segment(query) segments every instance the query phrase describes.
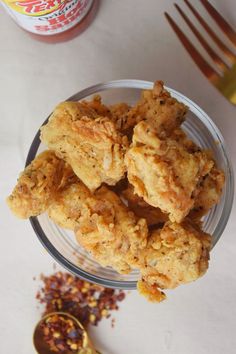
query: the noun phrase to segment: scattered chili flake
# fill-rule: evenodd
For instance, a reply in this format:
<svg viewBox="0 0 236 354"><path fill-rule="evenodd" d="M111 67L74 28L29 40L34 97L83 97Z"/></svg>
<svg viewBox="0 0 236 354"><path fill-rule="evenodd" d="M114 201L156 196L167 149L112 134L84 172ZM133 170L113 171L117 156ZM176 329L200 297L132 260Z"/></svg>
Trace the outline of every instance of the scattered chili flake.
<svg viewBox="0 0 236 354"><path fill-rule="evenodd" d="M111 323L111 327L114 328L115 324L115 318L112 318Z"/></svg>
<svg viewBox="0 0 236 354"><path fill-rule="evenodd" d="M59 271L49 276L40 275L43 282L43 286L37 294L36 297L39 301L41 303L45 305L43 316L53 312L59 311L68 313L72 315L76 318L86 327L88 324L97 325L102 318L110 318L112 310L118 310L118 302L123 301L125 297L125 293L121 290L117 290L106 288L102 286L90 283L68 273Z"/></svg>
<svg viewBox="0 0 236 354"><path fill-rule="evenodd" d="M50 350L54 352L60 352L60 353L69 351L73 353L74 352L78 353L78 349L81 349L83 344L83 332L79 326L75 324L75 322L71 319L57 314L48 317L41 322L40 326L43 333L43 338L45 342L49 347Z"/></svg>

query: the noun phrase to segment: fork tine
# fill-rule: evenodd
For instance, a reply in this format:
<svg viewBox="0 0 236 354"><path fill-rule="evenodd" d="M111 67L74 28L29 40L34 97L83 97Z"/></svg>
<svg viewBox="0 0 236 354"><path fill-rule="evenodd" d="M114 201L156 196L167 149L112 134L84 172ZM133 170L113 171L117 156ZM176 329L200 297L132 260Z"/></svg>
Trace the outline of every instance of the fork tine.
<svg viewBox="0 0 236 354"><path fill-rule="evenodd" d="M228 68L226 64L224 62L218 55L208 44L205 40L200 33L189 19L178 5L176 3L174 4L178 11L185 21L197 38L201 44L207 52L212 59L220 69L221 70L226 71Z"/></svg>
<svg viewBox="0 0 236 354"><path fill-rule="evenodd" d="M205 21L201 16L189 2L188 0L184 0L184 1L189 8L200 23L206 31L217 45L223 52L225 54L232 64L236 61L236 57L231 50L229 50L226 46L219 38L211 29Z"/></svg>
<svg viewBox="0 0 236 354"><path fill-rule="evenodd" d="M207 0L200 0L200 1L205 8L225 34L231 41L236 47L236 33L232 27L229 24L220 14Z"/></svg>
<svg viewBox="0 0 236 354"><path fill-rule="evenodd" d="M214 84L215 84L220 80L220 76L206 61L191 43L189 40L180 29L175 22L168 13L164 13L170 25L178 37L185 48L188 52L199 68L208 79Z"/></svg>

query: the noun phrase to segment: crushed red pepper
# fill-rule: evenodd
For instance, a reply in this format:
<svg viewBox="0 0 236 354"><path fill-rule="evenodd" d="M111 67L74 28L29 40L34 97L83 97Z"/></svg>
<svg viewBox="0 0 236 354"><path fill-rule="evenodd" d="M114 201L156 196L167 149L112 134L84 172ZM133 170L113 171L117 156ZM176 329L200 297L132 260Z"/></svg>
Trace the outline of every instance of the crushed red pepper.
<svg viewBox="0 0 236 354"><path fill-rule="evenodd" d="M111 289L98 285L90 283L68 273L59 271L49 276L42 275L41 278L43 286L37 294L36 297L40 302L45 305L43 316L53 312L59 311L69 313L80 321L85 327L91 324L96 326L102 318L110 318L112 310L118 310L118 302L124 300L125 296L124 291Z"/></svg>
<svg viewBox="0 0 236 354"><path fill-rule="evenodd" d="M48 317L41 322L40 327L43 333L43 339L48 346L50 351L62 353L63 352L74 352L78 353L78 349L82 348L83 342L83 331L77 326L73 320L67 317L58 314L54 314Z"/></svg>

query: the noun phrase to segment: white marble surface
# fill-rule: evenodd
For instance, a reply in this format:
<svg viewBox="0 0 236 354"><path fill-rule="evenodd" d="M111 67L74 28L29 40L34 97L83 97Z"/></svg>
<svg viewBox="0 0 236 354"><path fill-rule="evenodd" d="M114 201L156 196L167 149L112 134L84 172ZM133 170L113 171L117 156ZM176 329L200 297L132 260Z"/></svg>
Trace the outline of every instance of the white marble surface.
<svg viewBox="0 0 236 354"><path fill-rule="evenodd" d="M4 201L14 184L18 173L23 167L29 145L36 131L55 104L81 89L98 82L114 79L129 78L152 80L159 78L163 79L167 85L176 89L185 94L198 103L212 118L221 130L226 141L235 167L236 143L235 135L236 127L236 108L229 104L205 79L180 44L164 18L163 12L167 11L180 21L171 0L103 0L96 18L89 28L80 36L69 42L55 45L44 44L34 40L26 33L20 30L0 8L0 40L1 44L0 63L0 161L1 167L0 198L1 249L0 266L1 271L0 296L0 352L4 354L30 354L34 353L31 339L33 328L40 315L34 296L38 285L32 278L42 273L53 273L53 261L40 244L28 222L18 220L11 215ZM104 354L147 354L151 353L194 354L233 354L236 350L236 305L236 223L234 206L232 214L224 234L212 253L210 268L207 274L199 281L169 293L169 300L159 305L150 304L135 292L130 293L120 307L120 311L115 314L116 326L112 329L109 321L105 320L91 333L98 347ZM236 5L234 0L218 0L214 2L228 20L236 25Z"/></svg>

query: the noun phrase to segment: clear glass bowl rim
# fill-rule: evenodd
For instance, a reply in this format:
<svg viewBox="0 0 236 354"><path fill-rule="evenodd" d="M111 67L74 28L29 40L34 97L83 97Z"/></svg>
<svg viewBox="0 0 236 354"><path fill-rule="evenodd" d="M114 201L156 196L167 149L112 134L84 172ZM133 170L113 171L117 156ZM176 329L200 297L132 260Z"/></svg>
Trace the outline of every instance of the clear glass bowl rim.
<svg viewBox="0 0 236 354"><path fill-rule="evenodd" d="M165 86L167 90L179 97L197 117L201 116L201 119L209 130L214 132L221 144L228 169L226 173L228 177L228 183L226 191L224 210L214 233L215 239L213 246L213 248L221 236L226 226L232 209L234 194L234 178L232 165L229 157L224 139L218 128L208 115L194 102L179 92L169 87ZM91 282L99 284L103 286L128 290L132 289L136 289L136 281L125 281L105 279L96 275L96 276L83 270L72 263L57 250L47 237L42 228L37 218L38 217L31 217L30 222L39 240L51 256L61 265L70 272L79 277ZM97 84L89 87L80 91L67 99L67 101L75 101L83 99L93 94L110 89L116 88L143 89L149 89L153 87L153 82L149 81L130 79L124 79L120 80L115 80ZM26 166L35 158L40 144L40 131L39 129L33 140L28 153L25 165ZM42 125L46 124L51 114L50 114Z"/></svg>

